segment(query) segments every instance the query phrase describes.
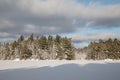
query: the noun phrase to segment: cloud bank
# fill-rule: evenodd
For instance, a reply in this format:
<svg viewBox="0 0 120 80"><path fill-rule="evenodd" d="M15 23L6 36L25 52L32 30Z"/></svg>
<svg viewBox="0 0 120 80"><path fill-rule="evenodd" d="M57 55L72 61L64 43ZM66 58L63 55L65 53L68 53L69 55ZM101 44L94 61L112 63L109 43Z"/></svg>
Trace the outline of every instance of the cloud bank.
<svg viewBox="0 0 120 80"><path fill-rule="evenodd" d="M85 42L98 41L100 39L104 40L108 40L109 38L113 39L118 38L116 39L120 39L120 35L112 33L98 33L96 34L83 35L74 35L70 37L72 38L74 42Z"/></svg>
<svg viewBox="0 0 120 80"><path fill-rule="evenodd" d="M36 35L43 34L48 34L73 33L78 31L82 28L86 27L93 28L107 28L120 27L120 4L115 4L105 5L97 3L91 2L87 5L83 4L85 3L80 3L76 0L0 0L0 37L5 39L5 37L7 41L7 38L11 38L13 39L17 37L21 34L26 35L33 33L38 34ZM90 39L94 39L91 35L91 38L88 37L88 41ZM83 41L85 38L86 37L82 37ZM10 36L13 35L15 36ZM6 35L7 33L7 37Z"/></svg>

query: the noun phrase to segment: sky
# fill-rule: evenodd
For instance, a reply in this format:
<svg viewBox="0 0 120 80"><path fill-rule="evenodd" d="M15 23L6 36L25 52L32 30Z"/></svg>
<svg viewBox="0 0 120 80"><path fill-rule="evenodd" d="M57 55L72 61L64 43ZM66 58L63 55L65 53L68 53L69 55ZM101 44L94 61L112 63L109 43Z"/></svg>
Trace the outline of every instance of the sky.
<svg viewBox="0 0 120 80"><path fill-rule="evenodd" d="M50 35L48 34L54 35L58 34L62 36L64 36L71 37L74 45L76 46L74 47L81 47L79 48L86 46L92 41L96 41L100 39L107 40L108 38L112 38L112 39L116 38L120 39L120 0L0 0L0 42L7 42L15 40L21 35L28 36L33 33L34 33L35 36L44 35Z"/></svg>

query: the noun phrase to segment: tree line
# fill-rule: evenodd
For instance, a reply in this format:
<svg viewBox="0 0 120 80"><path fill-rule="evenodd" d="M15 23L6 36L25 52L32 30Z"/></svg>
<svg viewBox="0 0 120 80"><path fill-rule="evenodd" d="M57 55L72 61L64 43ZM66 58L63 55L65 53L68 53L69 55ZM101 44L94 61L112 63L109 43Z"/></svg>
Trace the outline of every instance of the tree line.
<svg viewBox="0 0 120 80"><path fill-rule="evenodd" d="M113 39L109 38L108 40L104 41L100 39L98 42L91 42L88 47L85 48L88 50L86 59L100 60L107 59L120 59L120 40L116 39L118 38Z"/></svg>
<svg viewBox="0 0 120 80"><path fill-rule="evenodd" d="M90 60L91 59L96 60L113 59L120 59L120 40L116 39L113 39L109 38L109 39L105 41L100 39L99 41L95 42L91 42L88 46L81 49L76 49L72 43L72 39L71 38L63 37L59 36L61 35L51 36L52 35L46 36L42 35L42 36L34 38L34 36L32 33L26 40L22 34L18 39L19 40L14 41L10 43L8 43L0 44L0 60L13 60L17 58L21 60L24 59L30 59L49 60L57 60L55 59L62 60L62 59L69 60L82 59L86 59Z"/></svg>
<svg viewBox="0 0 120 80"><path fill-rule="evenodd" d="M61 59L71 60L75 59L75 48L72 43L71 40L71 38L63 37L62 37L59 35L54 36L48 35L50 36L43 36L45 35L36 38L35 39L33 34L31 34L26 40L23 35L20 36L17 41L13 41L12 43L1 44L0 47L0 59L3 60L12 60L18 58L22 60L23 59L38 59L43 60L50 59L48 60L52 59L56 59L63 60Z"/></svg>

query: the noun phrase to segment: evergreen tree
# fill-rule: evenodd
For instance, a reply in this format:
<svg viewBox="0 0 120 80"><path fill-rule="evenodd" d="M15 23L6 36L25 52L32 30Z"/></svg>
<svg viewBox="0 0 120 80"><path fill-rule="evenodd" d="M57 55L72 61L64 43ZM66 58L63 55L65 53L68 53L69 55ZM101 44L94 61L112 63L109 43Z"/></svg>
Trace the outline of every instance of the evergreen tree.
<svg viewBox="0 0 120 80"><path fill-rule="evenodd" d="M33 33L29 36L28 41L33 42L34 40L34 34Z"/></svg>
<svg viewBox="0 0 120 80"><path fill-rule="evenodd" d="M57 35L56 34L55 42L59 44L61 43L61 36Z"/></svg>
<svg viewBox="0 0 120 80"><path fill-rule="evenodd" d="M75 55L74 52L74 48L72 44L71 43L71 38L69 38L65 37L64 39L63 37L63 46L64 52L67 56L68 57L65 59L70 60L74 59Z"/></svg>
<svg viewBox="0 0 120 80"><path fill-rule="evenodd" d="M16 47L17 49L18 43L15 41L11 44L12 50L15 50Z"/></svg>
<svg viewBox="0 0 120 80"><path fill-rule="evenodd" d="M44 50L48 49L48 45L46 36L42 36L40 39L40 47L43 51Z"/></svg>
<svg viewBox="0 0 120 80"><path fill-rule="evenodd" d="M65 59L65 55L62 47L59 43L56 43L56 53L57 51L56 59L61 59L59 60Z"/></svg>
<svg viewBox="0 0 120 80"><path fill-rule="evenodd" d="M101 60L109 58L110 59L120 59L120 50L119 52L120 48L119 40L115 39L114 38L114 42L110 37L108 40L104 42L105 41L99 40L99 42L97 43L91 43L89 46L89 47L91 50L91 51L87 53L89 53L87 57L89 59L100 59L98 60L103 59Z"/></svg>
<svg viewBox="0 0 120 80"><path fill-rule="evenodd" d="M22 42L23 40L24 42L24 36L22 34L18 39L18 43Z"/></svg>
<svg viewBox="0 0 120 80"><path fill-rule="evenodd" d="M21 49L21 58L19 59L25 59L30 58L32 54L31 50L29 50L27 44L24 44Z"/></svg>

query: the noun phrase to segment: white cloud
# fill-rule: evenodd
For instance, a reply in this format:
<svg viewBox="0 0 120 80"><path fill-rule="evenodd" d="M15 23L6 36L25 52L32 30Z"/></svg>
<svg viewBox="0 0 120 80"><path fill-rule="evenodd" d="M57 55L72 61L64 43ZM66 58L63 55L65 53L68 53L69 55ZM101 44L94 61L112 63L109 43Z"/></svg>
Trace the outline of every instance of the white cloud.
<svg viewBox="0 0 120 80"><path fill-rule="evenodd" d="M22 0L18 1L19 6L22 10L31 12L32 13L38 15L58 15L70 17L79 17L87 19L102 18L117 18L119 17L120 19L120 4L108 5L107 6L103 5L98 5L91 3L93 4L86 5L79 3L78 3L74 0Z"/></svg>
<svg viewBox="0 0 120 80"><path fill-rule="evenodd" d="M98 3L91 2L87 5L84 5L86 4L76 2L76 0L0 0L0 33L4 34L4 35L0 37L6 36L11 37L7 34L15 34L17 35L24 34L25 36L29 34L34 33L38 35L41 34L50 34L69 33L73 33L79 31L81 28L86 27L93 28L94 31L94 28L105 28L107 27L108 29L112 27L120 27L120 4L103 5ZM97 38L105 39L109 37L119 37L118 35L110 33L99 33L101 34L87 35L71 36L73 37L75 41L89 41L99 39Z"/></svg>
<svg viewBox="0 0 120 80"><path fill-rule="evenodd" d="M12 34L10 34L6 32L2 32L4 33L0 33L0 37L8 37Z"/></svg>
<svg viewBox="0 0 120 80"><path fill-rule="evenodd" d="M7 20L0 20L0 29L5 28L13 28L14 26L15 25L11 22Z"/></svg>
<svg viewBox="0 0 120 80"><path fill-rule="evenodd" d="M34 25L28 24L24 26L24 32L29 33L36 33L36 26Z"/></svg>

